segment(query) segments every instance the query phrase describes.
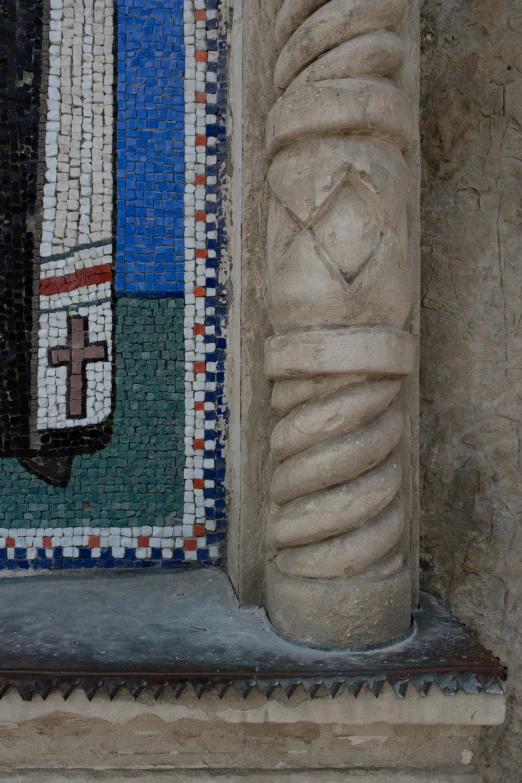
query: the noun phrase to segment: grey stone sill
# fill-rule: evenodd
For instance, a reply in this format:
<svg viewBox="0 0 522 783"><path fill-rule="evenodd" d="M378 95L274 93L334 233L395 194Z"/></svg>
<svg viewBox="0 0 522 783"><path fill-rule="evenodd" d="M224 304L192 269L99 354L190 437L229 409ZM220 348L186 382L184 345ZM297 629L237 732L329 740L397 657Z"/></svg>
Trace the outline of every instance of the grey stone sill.
<svg viewBox="0 0 522 783"><path fill-rule="evenodd" d="M15 688L24 700L58 694L66 700L75 689L81 688L90 700L97 692L105 692L110 700L126 689L131 700L148 690L153 698L179 698L189 685L197 698L212 690L219 699L233 686L243 699L256 690L261 698L290 698L297 689L304 690L311 700L345 694L374 699L387 692L386 700L431 694L443 703L448 695L482 704L485 697L491 706L504 700L502 684L507 673L497 658L476 642L462 626L434 597L423 593L420 606L414 608L411 632L395 643L370 648L330 648L300 644L279 635L259 607L240 607L225 573L209 568L150 573L61 574L2 580L0 595L0 698ZM494 707L491 720L485 711L482 722L499 722L503 708Z"/></svg>

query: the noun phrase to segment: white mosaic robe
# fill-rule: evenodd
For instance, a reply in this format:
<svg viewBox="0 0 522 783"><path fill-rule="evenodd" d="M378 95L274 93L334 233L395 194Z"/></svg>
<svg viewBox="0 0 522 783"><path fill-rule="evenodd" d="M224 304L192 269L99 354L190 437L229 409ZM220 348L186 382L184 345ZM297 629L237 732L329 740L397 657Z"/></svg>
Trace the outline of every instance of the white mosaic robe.
<svg viewBox="0 0 522 783"><path fill-rule="evenodd" d="M112 361L113 357L113 216L114 186L113 163L114 111L114 10L112 0L50 0L47 101L41 105L46 114L42 228L40 250L37 380L34 409L36 435L33 442L44 432L89 427L101 424L111 416L113 401ZM74 365L70 342L72 330L78 332L78 319L84 319L83 349L78 342ZM94 351L93 345L104 347Z"/></svg>

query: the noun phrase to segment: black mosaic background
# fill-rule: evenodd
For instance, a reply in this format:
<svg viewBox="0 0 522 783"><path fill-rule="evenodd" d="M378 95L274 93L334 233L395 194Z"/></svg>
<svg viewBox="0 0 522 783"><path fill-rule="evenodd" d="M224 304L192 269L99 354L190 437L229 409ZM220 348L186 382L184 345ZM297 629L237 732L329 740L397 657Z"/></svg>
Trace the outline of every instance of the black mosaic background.
<svg viewBox="0 0 522 783"><path fill-rule="evenodd" d="M37 179L40 94L42 70L42 27L43 9L41 0L1 0L0 5L0 456L14 455L27 448L30 424L30 388L33 275L36 241Z"/></svg>

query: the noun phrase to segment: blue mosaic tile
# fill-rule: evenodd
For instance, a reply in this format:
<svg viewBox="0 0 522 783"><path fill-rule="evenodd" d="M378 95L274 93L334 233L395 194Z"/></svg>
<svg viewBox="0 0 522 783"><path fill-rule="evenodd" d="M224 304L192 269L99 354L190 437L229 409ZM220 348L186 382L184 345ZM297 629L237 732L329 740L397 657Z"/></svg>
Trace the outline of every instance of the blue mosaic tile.
<svg viewBox="0 0 522 783"><path fill-rule="evenodd" d="M150 296L179 294L183 291L184 271L184 212L185 170L184 153L185 105L183 87L185 60L183 28L183 0L118 0L118 61L116 153L118 210L116 224L116 294Z"/></svg>

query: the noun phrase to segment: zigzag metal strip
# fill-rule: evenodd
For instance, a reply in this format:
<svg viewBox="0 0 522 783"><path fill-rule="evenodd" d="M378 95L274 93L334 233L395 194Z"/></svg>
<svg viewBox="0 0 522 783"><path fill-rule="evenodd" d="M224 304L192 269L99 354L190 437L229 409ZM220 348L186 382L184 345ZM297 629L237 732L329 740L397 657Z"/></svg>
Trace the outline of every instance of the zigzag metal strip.
<svg viewBox="0 0 522 783"><path fill-rule="evenodd" d="M198 698L214 690L221 700L232 685L245 700L256 688L268 701L279 688L289 699L301 685L311 700L317 698L322 686L335 698L344 688L356 699L365 684L378 699L386 682L390 684L398 698L404 698L411 683L421 696L426 696L435 682L445 695L455 695L460 689L467 694L484 693L502 695L504 690L500 676L467 672L439 672L405 675L381 674L374 676L338 676L330 678L308 678L290 677L282 679L259 678L213 681L163 679L159 682L151 677L124 677L104 678L88 676L62 677L41 677L33 675L0 678L0 699L13 687L24 701L31 701L35 693L45 700L53 691L59 691L65 701L75 689L81 688L90 701L101 691L106 693L111 701L126 687L135 701L143 691L148 690L158 701L166 690L171 690L177 700L189 684Z"/></svg>

